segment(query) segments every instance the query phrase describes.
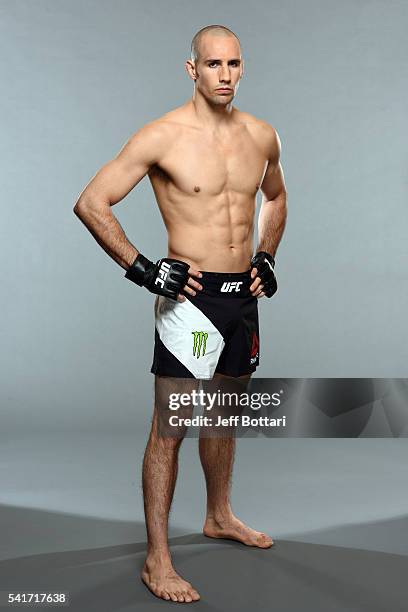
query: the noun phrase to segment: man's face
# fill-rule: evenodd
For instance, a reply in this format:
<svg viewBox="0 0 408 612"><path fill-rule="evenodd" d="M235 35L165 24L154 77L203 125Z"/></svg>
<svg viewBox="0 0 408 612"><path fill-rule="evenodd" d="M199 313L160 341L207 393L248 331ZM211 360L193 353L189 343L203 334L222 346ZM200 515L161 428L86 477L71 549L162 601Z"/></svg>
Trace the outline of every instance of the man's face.
<svg viewBox="0 0 408 612"><path fill-rule="evenodd" d="M209 34L204 34L200 42L200 55L196 63L196 87L205 98L209 102L216 105L226 105L232 101L238 88L240 79L243 72L243 65L239 43L234 36L216 36Z"/></svg>

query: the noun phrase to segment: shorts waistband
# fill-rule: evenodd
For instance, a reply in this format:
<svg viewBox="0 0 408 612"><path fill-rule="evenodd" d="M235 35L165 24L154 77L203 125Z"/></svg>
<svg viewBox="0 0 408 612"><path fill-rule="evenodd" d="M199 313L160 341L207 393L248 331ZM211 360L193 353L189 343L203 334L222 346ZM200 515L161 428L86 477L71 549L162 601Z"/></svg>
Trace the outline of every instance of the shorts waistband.
<svg viewBox="0 0 408 612"><path fill-rule="evenodd" d="M203 278L197 279L204 289L197 291L197 295L206 294L216 297L231 298L240 298L253 296L249 289L253 281L251 278L251 269L243 272L222 272L200 271Z"/></svg>

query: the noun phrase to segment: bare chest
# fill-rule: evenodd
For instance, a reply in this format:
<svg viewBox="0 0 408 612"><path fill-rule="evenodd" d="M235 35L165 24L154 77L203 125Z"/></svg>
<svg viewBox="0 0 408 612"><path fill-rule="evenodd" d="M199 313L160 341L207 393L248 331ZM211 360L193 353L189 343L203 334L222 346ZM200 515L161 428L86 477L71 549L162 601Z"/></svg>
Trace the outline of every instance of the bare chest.
<svg viewBox="0 0 408 612"><path fill-rule="evenodd" d="M151 175L152 181L187 194L191 193L196 195L215 196L224 192L237 193L250 196L255 194L261 184L267 165L266 155L246 130L240 130L234 134L217 135L203 134L199 132L186 133L178 137L163 157L158 168Z"/></svg>

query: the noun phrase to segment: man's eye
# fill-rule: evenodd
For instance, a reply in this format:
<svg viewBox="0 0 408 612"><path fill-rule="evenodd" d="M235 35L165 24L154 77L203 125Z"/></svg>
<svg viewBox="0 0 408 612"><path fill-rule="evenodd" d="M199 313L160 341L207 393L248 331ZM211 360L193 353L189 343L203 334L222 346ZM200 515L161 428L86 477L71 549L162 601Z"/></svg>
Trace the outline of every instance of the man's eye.
<svg viewBox="0 0 408 612"><path fill-rule="evenodd" d="M212 62L207 65L210 67L219 65L218 64L218 62ZM239 64L236 62L231 62L230 66L231 65L234 65L232 66L237 67Z"/></svg>

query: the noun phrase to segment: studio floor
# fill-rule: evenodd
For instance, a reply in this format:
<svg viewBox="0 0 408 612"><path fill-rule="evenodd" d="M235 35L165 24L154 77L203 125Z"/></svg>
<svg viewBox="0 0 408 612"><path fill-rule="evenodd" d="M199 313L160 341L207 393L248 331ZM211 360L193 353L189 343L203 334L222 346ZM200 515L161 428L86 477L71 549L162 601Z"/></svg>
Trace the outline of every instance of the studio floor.
<svg viewBox="0 0 408 612"><path fill-rule="evenodd" d="M170 544L175 567L200 592L201 601L189 604L198 610L275 610L279 612L314 612L401 611L406 609L408 558L408 502L406 493L408 445L405 439L238 439L234 471L232 501L234 512L249 525L272 535L275 546L265 551L226 540L212 540L201 535L205 506L204 482L197 452L197 439L185 439L180 452L179 477L170 518ZM147 548L141 495L140 468L147 432L110 434L71 432L1 437L1 538L0 591L69 591L71 610L109 612L162 608L176 604L156 599L138 578Z"/></svg>

